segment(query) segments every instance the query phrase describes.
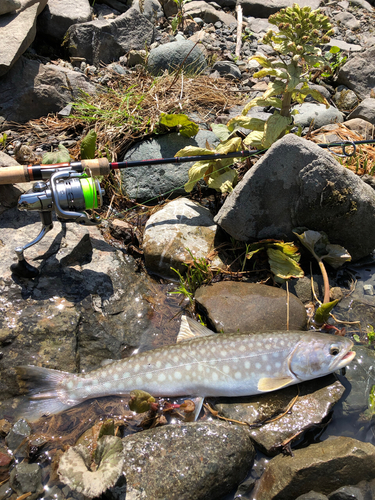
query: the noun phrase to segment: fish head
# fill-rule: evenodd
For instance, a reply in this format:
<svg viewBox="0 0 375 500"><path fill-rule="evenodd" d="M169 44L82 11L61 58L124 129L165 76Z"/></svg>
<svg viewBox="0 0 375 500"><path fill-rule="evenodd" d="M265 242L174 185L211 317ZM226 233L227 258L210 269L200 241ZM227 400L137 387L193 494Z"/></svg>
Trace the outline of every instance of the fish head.
<svg viewBox="0 0 375 500"><path fill-rule="evenodd" d="M326 375L342 368L349 364L355 356L356 353L351 350L353 343L350 339L329 334L315 333L311 333L303 336L291 354L288 361L289 368L293 375L300 380L308 380Z"/></svg>

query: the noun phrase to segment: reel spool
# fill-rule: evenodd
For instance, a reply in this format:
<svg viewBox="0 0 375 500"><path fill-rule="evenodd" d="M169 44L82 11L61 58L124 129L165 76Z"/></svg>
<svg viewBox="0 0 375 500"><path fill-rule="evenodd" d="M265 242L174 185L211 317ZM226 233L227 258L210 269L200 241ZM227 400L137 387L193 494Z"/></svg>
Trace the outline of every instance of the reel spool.
<svg viewBox="0 0 375 500"><path fill-rule="evenodd" d="M41 181L37 182L29 192L21 195L18 201L18 209L22 211L38 211L41 218L42 228L38 236L32 241L21 247L14 248L19 262L11 266L12 272L20 277L29 278L36 277L39 273L38 269L32 266L25 260L24 251L40 241L53 227L52 213L55 212L60 221L73 222L85 225L97 225L101 222L100 218L93 216L91 219L85 211L100 208L103 203L103 196L105 192L101 187L97 179L69 170L55 172L47 182Z"/></svg>

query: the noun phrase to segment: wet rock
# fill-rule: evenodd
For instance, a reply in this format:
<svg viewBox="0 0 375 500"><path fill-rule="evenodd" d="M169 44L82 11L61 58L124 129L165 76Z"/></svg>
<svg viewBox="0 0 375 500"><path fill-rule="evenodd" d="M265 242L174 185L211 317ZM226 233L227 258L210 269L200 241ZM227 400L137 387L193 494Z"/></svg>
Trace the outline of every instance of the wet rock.
<svg viewBox="0 0 375 500"><path fill-rule="evenodd" d="M222 331L226 333L276 331L287 330L287 297L285 291L277 288L257 284L238 282L224 281L200 288L196 291L195 298L201 308L205 311L216 331ZM302 330L306 328L307 318L305 308L300 300L295 295L289 294L289 325L291 330Z"/></svg>
<svg viewBox="0 0 375 500"><path fill-rule="evenodd" d="M183 274L186 270L184 263L192 260L189 250L195 258L211 258L212 263L217 266L225 267L220 259L214 256L213 250L219 244L216 226L213 221L213 217L208 209L186 198L181 198L167 204L164 208L153 214L146 224L143 243L146 266L149 272L168 277L177 278L177 274L171 269L173 267Z"/></svg>
<svg viewBox="0 0 375 500"><path fill-rule="evenodd" d="M371 90L375 87L375 46L368 49L361 54L357 54L349 59L340 69L337 76L337 82L346 86L354 91L362 99L370 97Z"/></svg>
<svg viewBox="0 0 375 500"><path fill-rule="evenodd" d="M128 11L112 20L99 19L86 23L76 24L70 27L68 31L69 41L69 52L72 57L81 57L85 58L88 64L93 64L98 66L101 62L108 63L115 61L132 49L139 50L154 42L154 28L152 23L144 16L138 12L135 8L128 9Z"/></svg>
<svg viewBox="0 0 375 500"><path fill-rule="evenodd" d="M212 4L199 0L194 0L186 4L185 9L185 14L194 17L201 17L205 23L212 23L221 22L225 25L229 26L232 24L236 24L236 18L231 14L218 9Z"/></svg>
<svg viewBox="0 0 375 500"><path fill-rule="evenodd" d="M0 291L3 301L0 322L0 343L3 356L0 362L0 400L20 394L13 367L22 364L35 364L72 372L97 368L104 359L119 359L125 345L151 348L159 329L152 325L152 307L145 297L150 294L158 301L158 293L150 279L137 273L137 266L133 258L115 249L105 242L98 228L55 222L53 229L42 241L25 252L26 259L33 265L40 268L40 276L32 280L12 279L10 266L14 261L14 247L29 241L37 235L41 227L38 214L21 212L11 208L0 217L0 229L2 242L0 268ZM162 338L168 343L168 334ZM173 343L174 338L170 338L169 343Z"/></svg>
<svg viewBox="0 0 375 500"><path fill-rule="evenodd" d="M20 463L15 466L10 475L10 484L13 490L20 496L30 492L32 494L27 496L28 499L35 500L44 492L44 488L42 484L42 471L39 465L37 464Z"/></svg>
<svg viewBox="0 0 375 500"><path fill-rule="evenodd" d="M35 2L27 8L18 12L10 13L0 17L0 77L6 73L13 65L31 44L35 38L36 34L36 21L37 17L41 12L47 3L47 0L41 0Z"/></svg>
<svg viewBox="0 0 375 500"><path fill-rule="evenodd" d="M298 497L298 498L294 500L328 500L328 498L327 496L320 493L318 493L314 491L311 491L309 492L299 496Z"/></svg>
<svg viewBox="0 0 375 500"><path fill-rule="evenodd" d="M24 122L58 111L70 102L75 100L79 97L82 90L90 94L94 92L95 88L82 73L76 72L63 67L50 64L44 65L35 60L28 59L21 57L13 67L0 81L0 116L9 121Z"/></svg>
<svg viewBox="0 0 375 500"><path fill-rule="evenodd" d="M294 116L294 123L303 127L309 127L313 120L313 129L316 129L328 124L336 122L343 122L344 120L343 114L336 108L330 105L328 109L324 104L316 103L310 103L307 102L293 106L293 110L297 110L298 114Z"/></svg>
<svg viewBox="0 0 375 500"><path fill-rule="evenodd" d="M43 36L48 36L62 43L65 34L69 27L76 24L90 21L92 16L89 2L86 0L48 0L48 4L38 19L37 26L39 32L43 33Z"/></svg>
<svg viewBox="0 0 375 500"><path fill-rule="evenodd" d="M276 142L247 174L228 197L214 220L234 238L241 241L258 240L266 238L293 239L293 228L304 227L314 230L327 232L330 242L344 246L355 261L368 254L375 248L375 234L372 230L375 220L375 192L353 173L344 168L328 153L315 144L290 134Z"/></svg>
<svg viewBox="0 0 375 500"><path fill-rule="evenodd" d="M217 422L197 423L170 425L145 431L123 439L125 457L123 470L126 477L127 494L140 495L142 491L144 498L176 500L208 500L221 499L243 479L251 468L255 453L246 427Z"/></svg>
<svg viewBox="0 0 375 500"><path fill-rule="evenodd" d="M293 457L279 455L271 460L267 465L265 472L256 486L253 495L258 500L270 500L276 498L280 500L289 500L312 490L325 494L329 494L337 489L337 485L346 485L355 484L363 480L372 480L375 463L375 447L369 443L364 443L347 437L335 437L303 449L295 450Z"/></svg>
<svg viewBox="0 0 375 500"><path fill-rule="evenodd" d="M335 93L333 99L336 105L340 111L349 111L358 105L359 100L355 93L351 90L343 86L338 86Z"/></svg>
<svg viewBox="0 0 375 500"><path fill-rule="evenodd" d="M148 70L152 75L157 76L166 70L173 71L179 68L183 65L184 71L190 73L198 73L202 71L206 68L207 64L205 57L198 45L194 47L195 43L189 40L166 43L155 48L150 51L147 66Z"/></svg>
<svg viewBox="0 0 375 500"><path fill-rule="evenodd" d="M304 432L321 423L332 410L333 406L339 401L344 392L345 387L331 375L299 384L299 396L292 408L288 413L275 421L257 428L250 429L250 435L261 451L271 456L280 452L284 444L292 438L297 438ZM270 394L259 395L248 398L236 398L236 402L215 403L215 407L225 417L251 424L258 423L284 413L288 406L298 393L297 387L289 387Z"/></svg>
<svg viewBox="0 0 375 500"><path fill-rule="evenodd" d="M345 486L341 488L340 488L334 492L329 495L328 498L330 500L365 500L364 494L362 492L359 488L351 486Z"/></svg>
<svg viewBox="0 0 375 500"><path fill-rule="evenodd" d="M4 482L3 481L8 479L10 466L12 462L14 459L13 455L5 448L0 446L0 482ZM2 498L1 495L0 498Z"/></svg>
<svg viewBox="0 0 375 500"><path fill-rule="evenodd" d="M348 119L360 118L367 121L373 125L375 125L375 99L371 98L366 98L349 114Z"/></svg>
<svg viewBox="0 0 375 500"><path fill-rule="evenodd" d="M0 436L4 436L9 433L12 427L12 425L5 419L1 419L0 422Z"/></svg>
<svg viewBox="0 0 375 500"><path fill-rule="evenodd" d="M7 446L13 453L18 459L28 457L28 446L27 439L31 433L31 429L27 421L23 419L19 419L14 425L6 437L5 442Z"/></svg>
<svg viewBox="0 0 375 500"><path fill-rule="evenodd" d="M176 164L171 163L160 165L128 168L121 171L122 186L122 190L125 195L131 198L144 202L160 196L169 194L171 197L186 194L184 187L189 178L187 173L194 162L186 162L188 163ZM218 139L213 132L200 130L194 138L188 138L175 133L163 135L158 137L143 141L129 150L124 157L124 161L138 161L151 158L173 158L179 150L189 145L206 148L206 140L210 144L215 145L219 143Z"/></svg>
<svg viewBox="0 0 375 500"><path fill-rule="evenodd" d="M374 131L375 133L375 127L367 121L360 118L354 118L345 121L345 126L361 135L364 139L370 139L370 140L375 136Z"/></svg>
<svg viewBox="0 0 375 500"><path fill-rule="evenodd" d="M272 14L278 11L283 8L291 7L293 4L293 0L242 0L240 3L242 7L245 16L252 16L262 18L268 18ZM319 0L309 0L308 2L305 0L299 0L298 4L302 7L307 5L311 7L312 10L319 8Z"/></svg>

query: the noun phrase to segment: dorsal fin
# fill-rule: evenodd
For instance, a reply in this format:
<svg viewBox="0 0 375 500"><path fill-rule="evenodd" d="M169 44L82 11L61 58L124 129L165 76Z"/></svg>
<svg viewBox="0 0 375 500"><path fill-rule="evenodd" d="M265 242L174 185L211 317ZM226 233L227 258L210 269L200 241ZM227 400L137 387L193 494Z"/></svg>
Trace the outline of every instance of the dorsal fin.
<svg viewBox="0 0 375 500"><path fill-rule="evenodd" d="M190 318L189 318L184 315L181 318L181 323L179 333L176 341L177 343L193 339L194 338L203 337L211 335L215 335L215 333L199 323Z"/></svg>

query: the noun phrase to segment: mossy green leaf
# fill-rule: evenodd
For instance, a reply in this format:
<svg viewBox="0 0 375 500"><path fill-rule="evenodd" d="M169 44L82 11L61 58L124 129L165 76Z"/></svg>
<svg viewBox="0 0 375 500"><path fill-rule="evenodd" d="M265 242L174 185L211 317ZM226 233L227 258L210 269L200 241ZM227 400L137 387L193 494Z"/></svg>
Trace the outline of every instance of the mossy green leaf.
<svg viewBox="0 0 375 500"><path fill-rule="evenodd" d="M227 126L228 125L211 123L210 126L212 131L221 141L225 141L229 138L231 134L231 130L230 129L229 130Z"/></svg>
<svg viewBox="0 0 375 500"><path fill-rule="evenodd" d="M227 124L228 129L232 131L240 127L252 130L263 131L265 124L265 120L259 119L260 118L250 117L241 115L231 119Z"/></svg>
<svg viewBox="0 0 375 500"><path fill-rule="evenodd" d="M202 148L194 146L187 146L175 153L175 157L197 156L200 155L212 155L215 151L210 150L205 148Z"/></svg>
<svg viewBox="0 0 375 500"><path fill-rule="evenodd" d="M275 82L270 82L267 89L264 93L262 97L265 99L267 99L273 96L280 95L281 95L285 92L286 84L287 83L277 80L273 81ZM287 76L286 74L285 79Z"/></svg>
<svg viewBox="0 0 375 500"><path fill-rule="evenodd" d="M195 136L199 130L199 126L189 119L187 115L183 114L169 114L161 113L161 116L159 122L160 125L163 125L169 129L173 128L177 128L181 135L188 137Z"/></svg>
<svg viewBox="0 0 375 500"><path fill-rule="evenodd" d="M280 250L272 248L267 248L267 254L269 259L270 267L271 271L279 278L286 280L292 278L300 278L304 276L304 272L297 262L293 259Z"/></svg>
<svg viewBox="0 0 375 500"><path fill-rule="evenodd" d="M249 133L243 141L244 145L256 148L256 149L260 149L263 147L262 144L262 140L264 136L264 132L262 131L251 131L253 132Z"/></svg>
<svg viewBox="0 0 375 500"><path fill-rule="evenodd" d="M69 152L66 147L59 143L58 147L58 151L45 153L42 158L42 164L46 164L69 163L71 160Z"/></svg>
<svg viewBox="0 0 375 500"><path fill-rule="evenodd" d="M89 159L93 159L95 158L96 146L97 135L95 131L96 130L91 129L83 139L82 139L80 147L81 157L82 160Z"/></svg>
<svg viewBox="0 0 375 500"><path fill-rule="evenodd" d="M137 413L144 413L150 409L151 403L155 402L155 398L154 398L148 393L142 390L134 390L130 392L129 407L131 410Z"/></svg>
<svg viewBox="0 0 375 500"><path fill-rule="evenodd" d="M320 325L325 324L328 320L331 312L334 306L338 303L340 299L336 299L336 300L323 304L321 304L318 308L315 313L315 317L314 317L316 324Z"/></svg>
<svg viewBox="0 0 375 500"><path fill-rule="evenodd" d="M279 109L280 109L282 105L282 102L280 98L274 97L270 97L266 99L265 99L261 96L253 99L247 104L245 106L242 112L242 115L247 115L248 111L253 107L258 106L265 106L263 107L272 106Z"/></svg>
<svg viewBox="0 0 375 500"><path fill-rule="evenodd" d="M268 148L279 138L282 133L286 131L288 127L292 124L292 118L290 117L282 116L278 113L274 113L267 121L265 126L264 135L262 141L262 145L264 148Z"/></svg>
<svg viewBox="0 0 375 500"><path fill-rule="evenodd" d="M213 172L210 176L206 184L211 188L215 189L215 190L223 193L232 191L235 184L237 180L237 175L236 171L232 169L229 169L223 172Z"/></svg>

